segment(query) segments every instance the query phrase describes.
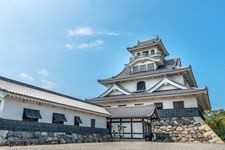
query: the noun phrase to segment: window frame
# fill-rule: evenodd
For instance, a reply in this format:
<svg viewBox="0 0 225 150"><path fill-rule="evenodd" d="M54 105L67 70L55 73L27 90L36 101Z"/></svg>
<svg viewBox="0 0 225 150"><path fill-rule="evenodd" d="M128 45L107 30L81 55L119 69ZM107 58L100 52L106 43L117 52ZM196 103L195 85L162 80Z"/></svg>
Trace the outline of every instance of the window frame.
<svg viewBox="0 0 225 150"><path fill-rule="evenodd" d="M22 120L26 122L36 122L37 124L38 120L42 118L40 114L40 110L27 108L23 108L23 111ZM37 111L39 113L40 117L41 118L36 117L38 118L31 118L27 117L26 113L26 109L28 111Z"/></svg>
<svg viewBox="0 0 225 150"><path fill-rule="evenodd" d="M96 124L96 119L91 119L91 128L95 128Z"/></svg>
<svg viewBox="0 0 225 150"><path fill-rule="evenodd" d="M156 102L158 103L154 103L155 107L158 109L163 109L163 103L161 102Z"/></svg>
<svg viewBox="0 0 225 150"><path fill-rule="evenodd" d="M137 92L142 91L146 91L146 85L145 81L139 81L138 83L137 81L136 87L137 85L136 90L137 91L139 91ZM140 88L143 87L145 88ZM141 85L142 84L144 85Z"/></svg>
<svg viewBox="0 0 225 150"><path fill-rule="evenodd" d="M184 109L185 108L184 105L184 101L173 101L173 108L176 109Z"/></svg>
<svg viewBox="0 0 225 150"><path fill-rule="evenodd" d="M65 114L57 113L53 113L52 118L52 124L64 125L64 122L66 121L57 121L59 120L55 119L54 114L55 114L58 115L56 114L63 115L64 115L64 118L65 116ZM65 118L65 119L66 119L67 118Z"/></svg>

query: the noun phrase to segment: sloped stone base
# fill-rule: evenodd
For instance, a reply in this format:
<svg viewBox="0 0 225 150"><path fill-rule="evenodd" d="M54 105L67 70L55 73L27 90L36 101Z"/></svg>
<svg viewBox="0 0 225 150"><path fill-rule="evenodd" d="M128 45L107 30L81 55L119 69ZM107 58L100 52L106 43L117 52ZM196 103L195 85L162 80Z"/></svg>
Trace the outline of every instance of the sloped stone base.
<svg viewBox="0 0 225 150"><path fill-rule="evenodd" d="M224 143L208 125L204 123L193 122L194 118L178 118L179 121L175 121L175 124L173 119L172 118L173 122L167 121L162 121L161 124L157 124L153 125L153 133L155 133L156 137L156 141L169 142L196 143L218 143L216 144ZM187 120L193 120L188 123L187 124ZM184 122L180 121L183 120L184 120Z"/></svg>

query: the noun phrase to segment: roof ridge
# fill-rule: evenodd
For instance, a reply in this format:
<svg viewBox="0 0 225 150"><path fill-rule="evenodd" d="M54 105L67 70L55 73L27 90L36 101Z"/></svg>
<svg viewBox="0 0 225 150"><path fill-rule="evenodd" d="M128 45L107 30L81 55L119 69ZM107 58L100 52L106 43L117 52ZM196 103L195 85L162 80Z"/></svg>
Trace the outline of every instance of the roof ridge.
<svg viewBox="0 0 225 150"><path fill-rule="evenodd" d="M7 78L2 76L0 76L0 80L1 80L15 84L28 87L29 88L45 92L52 94L53 94L67 98L74 99L72 100L77 100L82 102L86 102L78 98L71 96L67 95L57 92L43 88L29 84L24 82L18 81L14 79Z"/></svg>

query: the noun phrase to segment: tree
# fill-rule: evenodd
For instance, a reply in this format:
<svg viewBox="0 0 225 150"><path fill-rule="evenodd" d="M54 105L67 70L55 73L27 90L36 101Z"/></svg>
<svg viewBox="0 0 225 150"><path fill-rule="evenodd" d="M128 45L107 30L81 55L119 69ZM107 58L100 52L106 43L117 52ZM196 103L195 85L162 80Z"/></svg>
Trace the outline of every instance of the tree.
<svg viewBox="0 0 225 150"><path fill-rule="evenodd" d="M216 133L221 139L225 140L225 111L223 110L213 110L211 111L206 111L205 114L205 121Z"/></svg>

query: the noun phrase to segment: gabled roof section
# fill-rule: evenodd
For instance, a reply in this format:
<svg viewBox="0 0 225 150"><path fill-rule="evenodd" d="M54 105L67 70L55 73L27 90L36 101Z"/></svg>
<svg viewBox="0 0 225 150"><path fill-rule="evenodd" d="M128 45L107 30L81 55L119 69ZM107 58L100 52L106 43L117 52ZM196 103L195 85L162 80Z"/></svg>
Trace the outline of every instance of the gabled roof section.
<svg viewBox="0 0 225 150"><path fill-rule="evenodd" d="M160 47L159 48L165 56L168 56L169 54L164 45L162 41L158 36L157 38L145 41L138 41L137 44L132 47L128 47L127 50L130 52L143 48L154 46Z"/></svg>
<svg viewBox="0 0 225 150"><path fill-rule="evenodd" d="M172 98L177 97L196 96L201 98L202 100L202 106L204 110L208 110L211 108L208 95L208 89L206 88L200 89L202 88L191 88L182 90L178 89L176 90L160 91L151 93L147 92L137 93L133 93L130 95L113 96L109 97L100 97L92 99L86 100L92 103L101 104L99 103L117 102L121 102L125 101L125 102L129 101L138 100L149 100L153 99Z"/></svg>
<svg viewBox="0 0 225 150"><path fill-rule="evenodd" d="M138 79L147 78L154 78L166 76L168 75L183 74L185 75L185 77L190 84L191 87L197 87L197 84L193 75L191 66L185 67L181 67L181 62L179 58L174 59L166 60L165 60L163 66L160 66L155 70L148 71L136 73L131 73L131 67L127 66L123 69L124 70L117 75L111 78L100 80L98 80L98 82L104 85L111 84L109 85L116 83L125 81L129 81Z"/></svg>
<svg viewBox="0 0 225 150"><path fill-rule="evenodd" d="M159 89L163 86L171 85L172 86L176 88L177 89L189 89L187 87L174 81L170 80L168 78L164 78L160 81L154 86L147 91L151 93L157 91Z"/></svg>
<svg viewBox="0 0 225 150"><path fill-rule="evenodd" d="M120 93L121 94L115 94L118 95L130 95L130 92L118 84L114 84L109 88L101 95L98 97L105 97L109 95L110 95L111 92L115 92L116 91Z"/></svg>
<svg viewBox="0 0 225 150"><path fill-rule="evenodd" d="M155 119L159 119L158 116L155 105L154 104L150 104L150 105L139 106L125 107L109 108L107 108L105 109L111 113L111 117L109 118L142 118Z"/></svg>
<svg viewBox="0 0 225 150"><path fill-rule="evenodd" d="M6 96L7 95L19 97L24 97L25 100L30 99L28 100L33 100L33 99L38 102L43 102L43 103L55 105L60 106L64 108L70 108L76 110L84 111L87 112L106 116L111 115L105 109L99 106L91 104L77 98L76 98L59 93L45 89L31 85L21 82L7 78L0 76L0 91L4 92Z"/></svg>
<svg viewBox="0 0 225 150"><path fill-rule="evenodd" d="M134 59L128 64L126 65L129 66L130 66L136 63L137 62L145 60L150 60L148 61L157 62L162 60L158 59L157 59L149 57L142 57Z"/></svg>

